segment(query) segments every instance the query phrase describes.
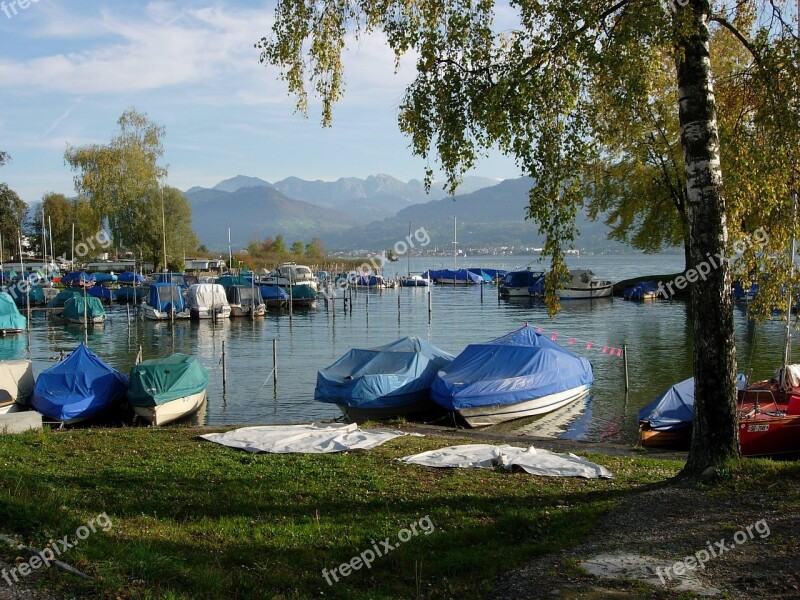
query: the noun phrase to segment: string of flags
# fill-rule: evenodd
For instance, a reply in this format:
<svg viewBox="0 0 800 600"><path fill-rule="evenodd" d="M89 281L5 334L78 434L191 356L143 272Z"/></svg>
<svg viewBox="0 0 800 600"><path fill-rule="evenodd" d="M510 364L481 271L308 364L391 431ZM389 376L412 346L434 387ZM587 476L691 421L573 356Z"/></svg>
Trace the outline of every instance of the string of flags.
<svg viewBox="0 0 800 600"><path fill-rule="evenodd" d="M595 351L599 350L601 354L613 357L623 357L623 348L606 344L599 344L592 341L586 340L571 336L566 346L573 346L577 344L584 345L587 351ZM551 341L556 341L559 337L559 332L554 332L548 333L544 332L542 327L535 327L536 332L549 337ZM568 336L562 336L562 346Z"/></svg>

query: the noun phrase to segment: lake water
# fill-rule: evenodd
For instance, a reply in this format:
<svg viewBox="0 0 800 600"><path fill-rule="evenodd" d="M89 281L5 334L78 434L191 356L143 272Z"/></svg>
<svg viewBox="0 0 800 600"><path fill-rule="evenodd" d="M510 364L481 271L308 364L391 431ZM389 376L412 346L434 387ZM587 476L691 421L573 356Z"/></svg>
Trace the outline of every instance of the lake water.
<svg viewBox="0 0 800 600"><path fill-rule="evenodd" d="M292 316L270 312L263 320L238 319L218 323L181 321L174 324L134 321L128 324L125 306L111 306L106 324L89 331L89 347L108 363L127 374L141 345L144 359L182 352L195 355L210 371L209 402L201 419L205 424L290 423L332 419L341 415L335 407L313 401L316 371L332 363L351 348L377 346L406 335L417 335L456 355L469 343L485 341L515 330L527 321L566 346L574 338L571 350L591 361L596 379L587 400L524 428L533 433L555 432L559 436L579 439L633 442L637 436L636 411L674 383L691 375L691 332L686 303L661 301L637 303L614 299L563 302L563 311L551 319L540 302L499 300L495 286L476 287L435 286L432 292L432 321L428 323L426 288L404 288L354 293L352 312L345 313L340 299L333 311L320 299L315 310L295 310ZM35 375L54 363L60 352L70 353L85 336L82 327L57 323L38 311L33 314L31 333L14 338L0 338L0 359L32 358ZM784 325L777 320L756 327L749 323L741 306L734 309L739 369L756 379L770 376L781 360ZM599 277L616 280L648 274L676 272L682 268L682 255L636 256L569 257L570 267L591 268ZM530 257L460 258L457 265L516 269L538 259ZM453 259L412 258L411 272L420 272L428 268L452 268ZM627 343L630 390L625 394L623 359L603 352L603 346L618 348ZM272 339L277 340L278 384L272 385ZM221 363L222 343L226 342L227 384L223 389ZM406 262L389 264L384 274L405 273Z"/></svg>

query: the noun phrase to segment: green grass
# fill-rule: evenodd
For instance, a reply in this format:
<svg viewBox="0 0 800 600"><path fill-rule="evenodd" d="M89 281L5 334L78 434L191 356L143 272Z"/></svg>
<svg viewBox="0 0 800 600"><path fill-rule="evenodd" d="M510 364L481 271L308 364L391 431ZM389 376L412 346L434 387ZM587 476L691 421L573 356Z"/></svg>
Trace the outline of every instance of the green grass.
<svg viewBox="0 0 800 600"><path fill-rule="evenodd" d="M0 531L19 535L35 548L74 531L104 511L114 523L110 531L93 533L61 558L94 577L88 583L63 574L45 573L45 584L75 595L133 598L459 598L484 597L496 576L538 555L572 545L581 539L596 520L626 494L673 476L682 466L679 462L646 458L590 457L618 474L614 481L547 478L485 470L454 470L407 466L391 459L453 444L453 439L407 437L373 450L331 455L252 455L198 439L196 430L120 429L42 432L0 437ZM420 535L329 587L321 572L335 568L387 537L396 540L399 531L427 516L435 529L428 535Z"/></svg>

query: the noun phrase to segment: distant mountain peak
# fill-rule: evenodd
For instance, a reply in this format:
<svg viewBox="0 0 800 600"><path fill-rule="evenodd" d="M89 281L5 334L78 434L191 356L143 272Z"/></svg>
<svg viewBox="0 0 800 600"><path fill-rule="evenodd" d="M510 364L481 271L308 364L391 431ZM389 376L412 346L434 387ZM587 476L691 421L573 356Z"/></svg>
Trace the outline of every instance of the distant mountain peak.
<svg viewBox="0 0 800 600"><path fill-rule="evenodd" d="M237 176L224 180L214 186L214 190L230 192L235 192L240 189L254 187L273 187L271 183L257 177L246 176L242 175L237 175Z"/></svg>

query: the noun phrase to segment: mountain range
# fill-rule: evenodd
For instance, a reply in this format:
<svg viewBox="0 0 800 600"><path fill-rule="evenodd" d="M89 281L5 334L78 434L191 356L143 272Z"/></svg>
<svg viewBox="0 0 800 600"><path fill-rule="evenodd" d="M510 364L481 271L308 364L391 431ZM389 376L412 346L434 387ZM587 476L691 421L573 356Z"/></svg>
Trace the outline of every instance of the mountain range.
<svg viewBox="0 0 800 600"><path fill-rule="evenodd" d="M343 178L333 182L308 181L292 177L273 183L254 177L240 175L220 182L212 188L194 187L184 192L193 209L193 227L202 243L212 249L227 249L227 227L231 228L234 248L243 248L251 241L282 234L288 243L320 237L328 249L361 249L375 251L389 248L406 237L410 225L415 229L424 227L431 239L431 248L452 248L454 219L457 219L459 247L482 245L540 246L543 241L535 224L525 219L532 179L523 178L500 181L483 178L467 178L454 197L444 196L444 192L426 195L422 183L416 180L404 183L388 175L376 175L365 179ZM607 241L605 224L590 221L580 214L576 225L581 233L579 244L583 247L598 247L618 245Z"/></svg>

